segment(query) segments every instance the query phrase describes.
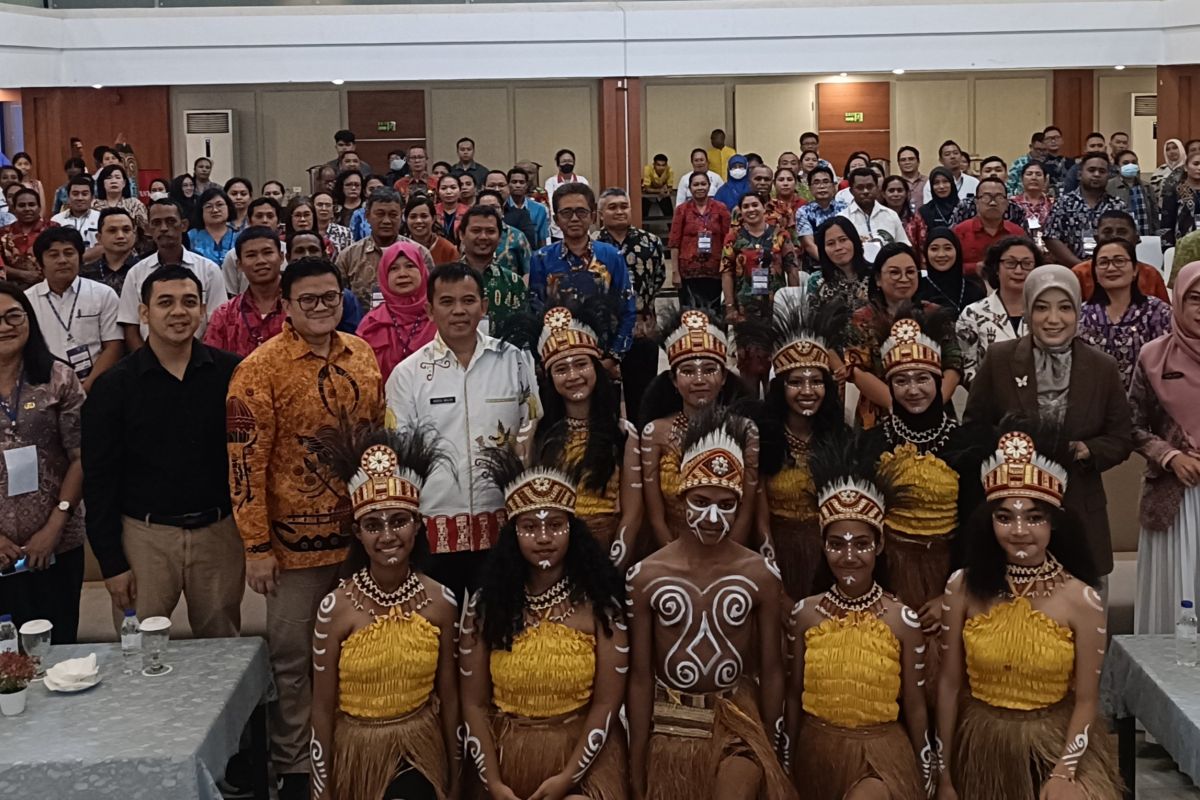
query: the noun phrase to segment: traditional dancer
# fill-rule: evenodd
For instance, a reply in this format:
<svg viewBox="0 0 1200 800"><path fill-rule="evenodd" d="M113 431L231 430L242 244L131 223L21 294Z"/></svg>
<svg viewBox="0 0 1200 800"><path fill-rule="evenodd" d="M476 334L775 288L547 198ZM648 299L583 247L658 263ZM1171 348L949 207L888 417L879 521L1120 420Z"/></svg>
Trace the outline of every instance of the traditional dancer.
<svg viewBox="0 0 1200 800"><path fill-rule="evenodd" d="M745 490L746 452L752 424L744 418L706 413L689 426L680 478L681 497L686 507L687 532L629 570L627 579L631 614L633 667L628 696L633 796L650 800L783 800L796 797L775 749L783 743L784 680L780 630L782 586L773 562L733 541L731 534ZM758 682L748 674L747 662L757 666Z"/></svg>
<svg viewBox="0 0 1200 800"><path fill-rule="evenodd" d="M727 370L728 341L725 335L702 310L689 309L684 312L664 342L670 370L658 376L647 390L642 417L649 420L641 434L642 469L646 518L651 525L656 543L660 547L674 540L687 530L685 507L680 491L681 444L691 419L710 406L726 404L745 393L741 379ZM747 502L743 503L732 531L733 540L745 542L751 528L754 493L757 489L758 439L755 433L747 446L745 483Z"/></svg>
<svg viewBox="0 0 1200 800"><path fill-rule="evenodd" d="M444 459L431 428L400 433L344 431L327 456L331 468L346 482L352 498L356 557L367 563L321 600L314 632L311 764L313 797L319 800L380 800L397 797L432 800L457 797L459 768L456 738L459 710L454 658L457 605L452 593L413 567L428 550L419 506L421 486L435 464Z"/></svg>
<svg viewBox="0 0 1200 800"><path fill-rule="evenodd" d="M608 331L603 314L587 314L588 306L557 306L545 313L536 348L549 381L542 382L544 416L538 423L531 460L535 463L554 465L572 476L579 475L575 512L608 553L619 571L626 568L642 521L642 471L637 430L622 416L620 391L601 362Z"/></svg>
<svg viewBox="0 0 1200 800"><path fill-rule="evenodd" d="M885 536L888 554L885 583L905 604L916 611L932 646L926 658L928 700L936 700L937 636L940 629L941 597L952 568L952 544L958 525L960 506L973 510L981 499L977 481L967 477L965 494L960 498L960 476L976 474L983 455L971 448L971 433L959 426L942 399L941 349L936 340L925 334L916 318L896 320L882 349L883 368L892 399L892 413L866 434L866 451L876 458L879 475L896 489L885 516Z"/></svg>
<svg viewBox="0 0 1200 800"><path fill-rule="evenodd" d="M834 581L825 593L802 599L793 610L793 669L788 697L788 728L794 748L794 780L812 800L883 798L911 800L927 796L935 786L933 748L929 736L924 687L927 646L915 612L875 581L876 560L884 554L885 493L868 461L857 470L851 462L864 462L863 455L829 443L818 447L813 455L813 475L820 485L820 521L825 559ZM918 773L917 752L921 754L924 781Z"/></svg>
<svg viewBox="0 0 1200 800"><path fill-rule="evenodd" d="M785 589L793 602L814 593L814 578L824 558L817 514L817 496L809 465L809 453L815 440L846 430L842 397L834 374L843 365L839 356L850 311L839 299L818 307L803 303L794 312L778 309L769 327L749 321L737 327L737 339L757 344L772 355L774 374L765 401L741 405L757 424L763 445L760 457L760 500L756 509L758 534L778 563Z"/></svg>
<svg viewBox="0 0 1200 800"><path fill-rule="evenodd" d="M625 741L618 723L628 669L628 639L621 608L623 589L618 573L575 512L577 491L569 477L553 468L524 469L514 453L494 449L485 452L486 474L504 489L507 521L488 561L483 586L469 602L461 625L459 657L463 706L463 749L492 800L524 800L528 798L586 798L590 800L624 800L627 796Z"/></svg>
<svg viewBox="0 0 1200 800"><path fill-rule="evenodd" d="M946 587L937 729L945 740L938 796L942 800L1026 800L1068 798L1115 800L1123 795L1105 721L1099 717L1099 681L1106 644L1106 617L1084 532L1077 517L1062 507L1068 477L1057 448L1043 448L1027 432L1011 431L1001 436L996 453L981 470L987 499L963 530L967 538L966 567L953 575Z"/></svg>

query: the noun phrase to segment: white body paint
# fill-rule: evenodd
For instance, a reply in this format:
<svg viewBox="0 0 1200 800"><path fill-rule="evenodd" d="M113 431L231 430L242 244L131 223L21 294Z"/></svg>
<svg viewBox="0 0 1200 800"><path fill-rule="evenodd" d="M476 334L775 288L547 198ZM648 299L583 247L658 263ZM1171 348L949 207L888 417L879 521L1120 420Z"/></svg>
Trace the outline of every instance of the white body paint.
<svg viewBox="0 0 1200 800"><path fill-rule="evenodd" d="M654 579L646 588L650 595L650 605L663 626L681 626L679 637L664 657L661 670L671 685L681 690L691 690L704 678L712 677L716 687L727 688L734 686L742 674L743 663L740 653L733 647L725 631L746 624L754 607L754 596L760 588L749 578L734 575L720 578L702 589L686 579L675 577ZM712 595L711 606L696 610L689 589L703 600Z"/></svg>

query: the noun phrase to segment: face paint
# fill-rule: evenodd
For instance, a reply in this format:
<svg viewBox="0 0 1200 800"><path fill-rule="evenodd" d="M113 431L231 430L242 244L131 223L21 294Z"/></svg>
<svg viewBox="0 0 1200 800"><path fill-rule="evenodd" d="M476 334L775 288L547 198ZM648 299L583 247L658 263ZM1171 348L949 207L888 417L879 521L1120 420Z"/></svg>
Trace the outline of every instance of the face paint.
<svg viewBox="0 0 1200 800"><path fill-rule="evenodd" d="M729 534L736 509L722 509L715 503L704 506L697 505L689 499L686 504L688 508L686 514L689 527L703 543L708 543L715 534L702 531L701 527L706 525L711 526L720 525L720 531L715 536L714 544L724 539Z"/></svg>
<svg viewBox="0 0 1200 800"><path fill-rule="evenodd" d="M544 559L538 562L538 567L543 570L547 570L551 568L552 565L550 561Z"/></svg>

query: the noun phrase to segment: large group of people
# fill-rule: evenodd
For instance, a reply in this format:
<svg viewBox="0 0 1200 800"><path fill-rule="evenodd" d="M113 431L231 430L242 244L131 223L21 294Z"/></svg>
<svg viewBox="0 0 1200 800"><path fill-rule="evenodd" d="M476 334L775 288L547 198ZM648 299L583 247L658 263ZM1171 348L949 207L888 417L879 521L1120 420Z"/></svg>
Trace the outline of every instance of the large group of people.
<svg viewBox="0 0 1200 800"><path fill-rule="evenodd" d="M995 155L973 163L950 141L927 176L914 146L897 152L898 175L866 152L853 153L839 176L809 132L772 167L715 131L678 181L662 153L643 172L642 207L671 225L667 241L635 225L627 187L591 188L564 147L542 192L533 163L492 171L476 162L471 138L457 142L457 161L432 163L422 145L389 154L387 173L371 173L346 130L308 195L286 199L282 183L211 182L211 160L137 198L128 148L97 148L94 180L76 155L50 220L28 156L0 174L12 222L0 230L0 407L7 502L0 504L0 568L23 567L0 581L0 613L51 620L56 643L76 640L87 539L113 601L113 614L170 615L183 595L194 636L237 636L245 585L266 598L266 638L278 697L270 706L270 755L282 798L665 800L1118 798L1123 790L1098 699L1113 548L1102 475L1137 451L1146 461L1135 616L1138 633L1171 632L1179 605L1200 590L1200 417L1200 262L1178 269L1170 292L1158 269L1137 261L1139 236L1182 227L1200 143L1167 142L1167 166L1144 183L1123 133L1070 160L1053 125L1011 166Z"/></svg>

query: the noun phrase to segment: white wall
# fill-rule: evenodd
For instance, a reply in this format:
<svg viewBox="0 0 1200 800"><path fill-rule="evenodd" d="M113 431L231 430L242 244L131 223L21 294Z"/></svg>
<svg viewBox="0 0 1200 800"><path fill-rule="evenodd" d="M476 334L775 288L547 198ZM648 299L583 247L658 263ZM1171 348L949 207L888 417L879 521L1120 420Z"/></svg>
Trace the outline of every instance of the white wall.
<svg viewBox="0 0 1200 800"><path fill-rule="evenodd" d="M823 71L885 72L900 66L912 71L1027 69L1192 63L1200 49L1200 4L1193 0L1037 0L946 2L934 0L842 4L834 0L744 0L733 5L712 0L676 2L579 3L569 2L304 7L51 11L9 6L0 11L0 79L12 87L165 84L251 84L285 69L292 81L466 80L712 75L716 64L727 74L789 74L813 64ZM956 21L950 37L929 22L945 13ZM365 37L364 31L403 31L403 36ZM569 38L538 33L562 29L569 24Z"/></svg>

